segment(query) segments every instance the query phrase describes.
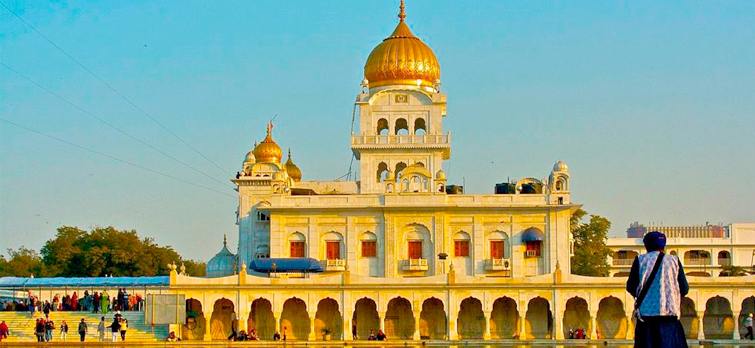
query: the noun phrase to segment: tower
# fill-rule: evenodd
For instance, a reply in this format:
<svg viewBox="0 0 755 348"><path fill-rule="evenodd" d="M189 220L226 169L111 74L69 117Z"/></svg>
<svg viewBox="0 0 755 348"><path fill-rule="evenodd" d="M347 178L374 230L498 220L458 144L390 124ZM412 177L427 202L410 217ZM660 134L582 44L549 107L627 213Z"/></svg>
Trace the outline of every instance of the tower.
<svg viewBox="0 0 755 348"><path fill-rule="evenodd" d="M373 50L367 60L360 92L356 100L359 111L358 131L352 134L351 147L355 156L360 162L360 193L427 192L445 193L445 175L442 171L442 163L450 157L450 133L443 133L442 118L446 116L446 96L440 92L440 67L433 51L411 32L405 21L405 8L402 0L400 8L399 22L393 33Z"/></svg>

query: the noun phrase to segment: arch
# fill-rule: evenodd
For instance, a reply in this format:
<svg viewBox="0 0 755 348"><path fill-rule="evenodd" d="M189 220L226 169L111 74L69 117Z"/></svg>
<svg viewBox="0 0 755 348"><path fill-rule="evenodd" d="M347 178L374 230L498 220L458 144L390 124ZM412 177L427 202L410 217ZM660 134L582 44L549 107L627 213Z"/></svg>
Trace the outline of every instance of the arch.
<svg viewBox="0 0 755 348"><path fill-rule="evenodd" d="M426 128L427 128L424 118L419 118L415 119L414 124L414 134L417 135L422 135L426 134L427 130Z"/></svg>
<svg viewBox="0 0 755 348"><path fill-rule="evenodd" d="M458 241L469 241L471 240L470 236L467 232L463 231L459 231L454 234L453 240Z"/></svg>
<svg viewBox="0 0 755 348"><path fill-rule="evenodd" d="M683 297L681 304L681 316L680 320L685 331L687 339L696 339L698 336L699 325L699 321L697 315L695 304L689 297Z"/></svg>
<svg viewBox="0 0 755 348"><path fill-rule="evenodd" d="M572 297L566 303L563 318L563 330L565 338L569 338L569 331L573 332L579 329L584 329L587 333L591 332L591 323L589 310L587 301L580 297Z"/></svg>
<svg viewBox="0 0 755 348"><path fill-rule="evenodd" d="M508 297L502 297L496 299L493 304L489 323L490 327L491 338L498 339L508 339L515 338L519 332L518 328L519 316L516 301Z"/></svg>
<svg viewBox="0 0 755 348"><path fill-rule="evenodd" d="M423 191L422 181L419 176L413 176L411 179L410 187L409 191L414 192L419 192Z"/></svg>
<svg viewBox="0 0 755 348"><path fill-rule="evenodd" d="M401 175L403 171L407 166L407 164L403 162L396 163L394 175L395 173L395 178L400 178Z"/></svg>
<svg viewBox="0 0 755 348"><path fill-rule="evenodd" d="M382 118L377 121L377 125L376 132L379 135L388 135L389 133L389 127L388 120L384 118Z"/></svg>
<svg viewBox="0 0 755 348"><path fill-rule="evenodd" d="M294 232L289 235L288 240L289 242L294 241L301 242L305 242L306 240L306 238L302 233L298 232Z"/></svg>
<svg viewBox="0 0 755 348"><path fill-rule="evenodd" d="M314 329L316 337L321 337L326 329L329 331L333 339L338 340L342 340L343 330L343 320L339 310L339 305L337 301L331 298L326 298L319 301L315 315Z"/></svg>
<svg viewBox="0 0 755 348"><path fill-rule="evenodd" d="M730 266L731 264L731 255L729 251L723 250L719 251L717 255L717 259L718 265L725 266Z"/></svg>
<svg viewBox="0 0 755 348"><path fill-rule="evenodd" d="M423 301L420 317L419 326L420 338L424 339L439 340L446 339L447 334L446 330L447 326L447 315L446 315L443 302L440 299L432 297Z"/></svg>
<svg viewBox="0 0 755 348"><path fill-rule="evenodd" d="M602 339L606 338L610 339L615 338L626 338L628 324L623 302L619 299L610 295L600 301L597 316L597 328L598 338Z"/></svg>
<svg viewBox="0 0 755 348"><path fill-rule="evenodd" d="M355 310L352 319L352 325L356 325L358 339L365 340L369 337L371 331L376 334L380 328L380 320L376 303L374 300L365 297L358 300L355 304Z"/></svg>
<svg viewBox="0 0 755 348"><path fill-rule="evenodd" d="M704 334L707 339L731 339L733 335L734 322L733 321L733 315L729 300L720 296L716 296L707 301L703 320Z"/></svg>
<svg viewBox="0 0 755 348"><path fill-rule="evenodd" d="M526 329L525 330L528 339L547 338L551 338L552 334L553 316L549 305L549 301L541 297L536 297L529 301L526 313L525 320Z"/></svg>
<svg viewBox="0 0 755 348"><path fill-rule="evenodd" d="M487 252L488 258L493 259L505 259L510 258L510 244L508 234L502 231L495 230L488 233L487 238L488 239Z"/></svg>
<svg viewBox="0 0 755 348"><path fill-rule="evenodd" d="M186 340L203 340L206 332L206 319L202 309L202 305L200 301L193 298L186 299L186 325L182 326L182 337Z"/></svg>
<svg viewBox="0 0 755 348"><path fill-rule="evenodd" d="M226 298L222 298L214 302L210 323L210 328L211 338L214 340L225 340L232 334L232 327L236 318L234 305L232 301Z"/></svg>
<svg viewBox="0 0 755 348"><path fill-rule="evenodd" d="M280 320L281 336L285 334L288 340L307 340L310 333L310 319L305 302L301 299L294 297L284 302Z"/></svg>
<svg viewBox="0 0 755 348"><path fill-rule="evenodd" d="M684 252L684 265L710 265L710 252L705 250L692 250Z"/></svg>
<svg viewBox="0 0 755 348"><path fill-rule="evenodd" d="M486 328L486 324L481 301L473 297L469 297L461 301L457 322L457 328L460 339L483 339Z"/></svg>
<svg viewBox="0 0 755 348"><path fill-rule="evenodd" d="M360 241L377 241L377 237L376 234L370 231L366 231L362 233L359 238Z"/></svg>
<svg viewBox="0 0 755 348"><path fill-rule="evenodd" d="M270 301L264 298L258 298L253 301L251 305L251 310L248 318L246 331L250 333L254 330L261 340L272 340L275 329L275 319L272 310L272 305Z"/></svg>
<svg viewBox="0 0 755 348"><path fill-rule="evenodd" d="M747 331L744 325L744 321L750 313L755 313L755 296L750 296L743 300L741 306L740 314L738 318L739 322L740 337L744 337Z"/></svg>
<svg viewBox="0 0 755 348"><path fill-rule="evenodd" d="M415 331L415 320L410 301L402 297L397 297L390 300L388 304L386 314L384 320L385 333L388 339L396 339L407 340L412 339Z"/></svg>
<svg viewBox="0 0 755 348"><path fill-rule="evenodd" d="M387 179L389 173L388 166L385 162L381 162L378 164L378 168L376 172L376 181L379 182L383 181Z"/></svg>
<svg viewBox="0 0 755 348"><path fill-rule="evenodd" d="M404 118L398 118L395 123L395 126L394 131L396 135L408 135L409 133L408 124L406 119Z"/></svg>

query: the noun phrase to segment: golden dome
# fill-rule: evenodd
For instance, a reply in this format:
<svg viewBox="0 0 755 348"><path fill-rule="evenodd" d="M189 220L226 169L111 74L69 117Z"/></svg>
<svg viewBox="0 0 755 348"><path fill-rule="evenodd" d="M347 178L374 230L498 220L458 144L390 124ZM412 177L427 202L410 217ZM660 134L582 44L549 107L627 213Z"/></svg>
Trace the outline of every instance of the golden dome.
<svg viewBox="0 0 755 348"><path fill-rule="evenodd" d="M412 33L404 20L405 16L403 0L402 0L398 17L400 21L393 33L373 50L367 60L364 70L364 77L369 81L370 87L377 87L389 85L418 85L432 87L440 77L440 67L436 57L430 48Z"/></svg>
<svg viewBox="0 0 755 348"><path fill-rule="evenodd" d="M302 172L301 171L293 162L291 158L291 153L289 149L288 155L288 159L286 163L285 162L286 171L291 178L296 182L302 181L301 180L302 176Z"/></svg>
<svg viewBox="0 0 755 348"><path fill-rule="evenodd" d="M272 139L271 135L273 126L272 122L270 122L267 127L267 135L265 139L258 145L254 148L253 153L257 163L280 163L282 156L282 151L280 147Z"/></svg>

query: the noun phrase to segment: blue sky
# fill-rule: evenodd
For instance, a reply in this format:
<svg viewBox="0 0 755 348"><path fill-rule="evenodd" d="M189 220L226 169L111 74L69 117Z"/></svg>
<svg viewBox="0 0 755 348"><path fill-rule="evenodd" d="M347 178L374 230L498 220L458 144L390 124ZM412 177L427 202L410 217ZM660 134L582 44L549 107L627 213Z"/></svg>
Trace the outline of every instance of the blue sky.
<svg viewBox="0 0 755 348"><path fill-rule="evenodd" d="M105 158L0 122L0 247L41 247L61 225L132 227L161 244L173 245L182 255L206 260L220 249L224 232L234 246L238 235L234 224L237 201L228 181L256 140L263 139L265 122L276 114L275 140L285 149L290 147L307 180L332 180L348 172L351 155L349 140L351 112L368 53L395 28L398 1L308 1L223 2L73 1L59 2L0 0L76 59L222 168L218 169L127 103L4 9L0 8L0 61L94 115L214 178L198 174L108 127L35 86L4 67L0 67L0 117L124 160L223 192L210 191ZM444 91L448 96L448 116L443 127L452 132L452 158L446 165L450 183L466 182L467 192L492 193L494 184L511 178L546 177L555 161L563 159L571 169L573 200L614 222L612 235L621 235L631 221L683 224L755 221L755 1L554 1L440 1L408 0L407 23L439 56Z"/></svg>

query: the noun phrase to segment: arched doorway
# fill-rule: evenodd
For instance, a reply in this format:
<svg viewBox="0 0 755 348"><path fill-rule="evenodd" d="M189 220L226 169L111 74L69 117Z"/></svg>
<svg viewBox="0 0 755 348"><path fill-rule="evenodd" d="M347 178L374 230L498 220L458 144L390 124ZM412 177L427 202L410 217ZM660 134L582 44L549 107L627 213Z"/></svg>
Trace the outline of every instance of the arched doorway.
<svg viewBox="0 0 755 348"><path fill-rule="evenodd" d="M566 304L563 319L563 327L564 337L568 339L570 331L574 332L582 328L586 333L591 333L591 323L587 300L579 297L573 297L566 302Z"/></svg>
<svg viewBox="0 0 755 348"><path fill-rule="evenodd" d="M214 303L213 310L210 322L210 328L211 338L214 340L225 340L232 334L232 325L234 325L235 317L235 311L233 302L229 299L221 298Z"/></svg>
<svg viewBox="0 0 755 348"><path fill-rule="evenodd" d="M377 306L374 300L367 298L362 298L357 301L355 305L355 310L352 319L352 325L356 325L357 331L358 339L365 340L369 337L370 331L377 333L380 327L379 316L377 310Z"/></svg>
<svg viewBox="0 0 755 348"><path fill-rule="evenodd" d="M307 340L310 333L310 318L307 312L306 303L301 299L295 297L289 299L284 302L283 309L280 320L281 335L285 332L288 340Z"/></svg>
<svg viewBox="0 0 755 348"><path fill-rule="evenodd" d="M420 315L419 329L421 338L424 339L439 340L446 339L447 318L443 302L436 298L432 297L423 301L422 308Z"/></svg>
<svg viewBox="0 0 755 348"><path fill-rule="evenodd" d="M739 322L740 337L744 337L747 331L744 325L744 321L750 313L755 313L755 296L750 296L743 301L741 305L741 309L740 314L738 318Z"/></svg>
<svg viewBox="0 0 755 348"><path fill-rule="evenodd" d="M186 322L184 326L182 326L182 336L184 340L203 340L206 330L206 319L202 309L201 301L191 298L186 300Z"/></svg>
<svg viewBox="0 0 755 348"><path fill-rule="evenodd" d="M253 301L251 307L251 311L249 315L247 327L248 332L255 330L261 340L272 340L275 329L275 319L272 310L272 305L269 300L262 298L258 298Z"/></svg>
<svg viewBox="0 0 755 348"><path fill-rule="evenodd" d="M341 314L339 310L339 305L337 301L331 298L325 298L320 301L317 306L317 310L315 314L315 319L314 328L316 337L322 337L326 329L330 334L333 340L341 340L343 335L343 322Z"/></svg>
<svg viewBox="0 0 755 348"><path fill-rule="evenodd" d="M486 327L485 319L481 301L473 297L470 297L463 300L460 305L457 322L457 327L460 339L483 339Z"/></svg>
<svg viewBox="0 0 755 348"><path fill-rule="evenodd" d="M706 339L731 339L733 335L734 322L730 303L727 299L717 296L708 300L706 304L706 309L704 315L704 331Z"/></svg>
<svg viewBox="0 0 755 348"><path fill-rule="evenodd" d="M415 319L412 310L411 303L407 299L400 297L390 299L384 320L385 333L388 339L398 339L405 340L412 339L415 331Z"/></svg>
<svg viewBox="0 0 755 348"><path fill-rule="evenodd" d="M597 328L598 338L605 339L626 338L627 332L627 320L623 302L617 298L610 295L609 297L602 299L599 304L599 308L597 314Z"/></svg>
<svg viewBox="0 0 755 348"><path fill-rule="evenodd" d="M533 298L529 303L525 318L525 321L527 338L533 339L544 338L552 338L552 322L553 318L548 301L541 297Z"/></svg>
<svg viewBox="0 0 755 348"><path fill-rule="evenodd" d="M686 297L682 299L681 306L681 322L685 332L688 339L694 339L698 338L699 322L694 302L689 298Z"/></svg>
<svg viewBox="0 0 755 348"><path fill-rule="evenodd" d="M489 324L490 326L491 338L498 339L511 339L518 335L518 326L519 316L516 302L512 299L507 297L503 297L497 299L494 301Z"/></svg>

